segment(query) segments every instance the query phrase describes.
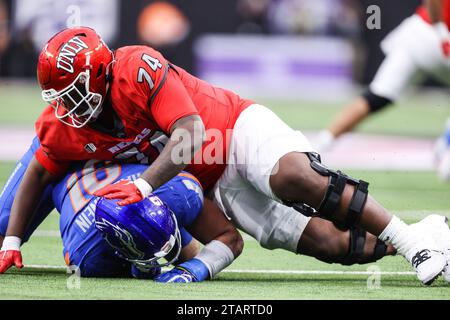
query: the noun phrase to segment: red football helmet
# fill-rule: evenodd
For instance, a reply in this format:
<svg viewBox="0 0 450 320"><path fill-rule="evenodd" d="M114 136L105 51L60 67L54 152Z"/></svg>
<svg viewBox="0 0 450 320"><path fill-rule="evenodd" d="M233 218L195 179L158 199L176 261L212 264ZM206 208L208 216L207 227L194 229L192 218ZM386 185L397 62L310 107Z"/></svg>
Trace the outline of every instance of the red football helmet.
<svg viewBox="0 0 450 320"><path fill-rule="evenodd" d="M38 80L42 89L42 98L55 108L55 116L64 123L75 128L79 128L96 119L102 110L102 105L105 99L109 86L109 72L114 59L113 53L93 29L86 27L75 27L66 29L58 33L50 39L43 49L39 57L37 72Z"/></svg>

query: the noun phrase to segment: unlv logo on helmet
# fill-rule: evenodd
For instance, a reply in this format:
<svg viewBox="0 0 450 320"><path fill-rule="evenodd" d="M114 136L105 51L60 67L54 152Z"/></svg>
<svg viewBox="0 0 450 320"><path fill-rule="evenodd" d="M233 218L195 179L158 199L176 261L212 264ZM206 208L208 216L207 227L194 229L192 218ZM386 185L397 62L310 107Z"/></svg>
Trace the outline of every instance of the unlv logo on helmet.
<svg viewBox="0 0 450 320"><path fill-rule="evenodd" d="M71 38L68 42L64 44L59 53L57 59L57 68L62 69L70 73L74 73L73 62L76 55L84 49L87 49L88 47L85 42L82 41L79 36L74 36L76 37Z"/></svg>

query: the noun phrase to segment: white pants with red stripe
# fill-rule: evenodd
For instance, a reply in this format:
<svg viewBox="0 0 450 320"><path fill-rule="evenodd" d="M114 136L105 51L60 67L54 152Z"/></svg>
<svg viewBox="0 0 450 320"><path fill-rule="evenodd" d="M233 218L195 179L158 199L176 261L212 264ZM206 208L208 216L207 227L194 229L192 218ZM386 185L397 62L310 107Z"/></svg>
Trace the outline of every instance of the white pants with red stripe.
<svg viewBox="0 0 450 320"><path fill-rule="evenodd" d="M423 76L423 74L429 74L446 84L450 85L450 58L446 58L442 52L440 39L433 27L422 19L421 17L416 14L405 19L402 23L386 36L386 37L381 43L381 47L386 56L379 68L370 86L371 91L378 95L395 101L404 90L413 78Z"/></svg>

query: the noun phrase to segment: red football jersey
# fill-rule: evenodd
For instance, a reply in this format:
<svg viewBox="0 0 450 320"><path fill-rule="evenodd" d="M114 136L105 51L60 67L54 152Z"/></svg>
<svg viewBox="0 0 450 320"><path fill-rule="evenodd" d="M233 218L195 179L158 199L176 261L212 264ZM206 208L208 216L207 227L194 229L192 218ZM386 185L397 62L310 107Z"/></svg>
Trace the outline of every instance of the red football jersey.
<svg viewBox="0 0 450 320"><path fill-rule="evenodd" d="M441 0L442 2L442 20L447 26L450 30L450 0ZM423 18L426 22L431 23L428 11L425 5L423 5L418 8L417 13L417 14Z"/></svg>
<svg viewBox="0 0 450 320"><path fill-rule="evenodd" d="M36 122L36 131L42 145L35 154L37 159L51 174L59 176L66 171L71 162L92 159L117 161L121 162L152 163L162 150L168 139L172 125L182 117L198 114L202 119L206 129L207 139L202 151L197 154L190 165L186 169L199 179L206 190L212 187L224 170L229 142L230 133L240 113L253 102L242 98L230 91L213 86L197 78L180 68L169 63L158 51L146 46L131 46L118 49L115 53L116 62L112 70L113 79L110 89L110 103L105 103L104 108L112 107L123 124L122 134L106 133L88 125L78 129L65 125L55 117L53 108L49 106L45 109Z"/></svg>

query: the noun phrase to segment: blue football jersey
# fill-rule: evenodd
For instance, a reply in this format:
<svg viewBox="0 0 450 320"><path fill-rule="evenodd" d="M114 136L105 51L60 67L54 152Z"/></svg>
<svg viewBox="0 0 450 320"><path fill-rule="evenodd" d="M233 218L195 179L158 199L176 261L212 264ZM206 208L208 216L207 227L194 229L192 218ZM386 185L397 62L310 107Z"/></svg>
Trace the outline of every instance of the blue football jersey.
<svg viewBox="0 0 450 320"><path fill-rule="evenodd" d="M95 205L95 199L94 192L105 186L118 181L126 179L133 180L137 179L140 175L148 166L137 164L106 164L102 162L89 161L82 166L77 164L70 173L55 186L52 196L56 209L61 213L70 213L66 215L76 217L74 222L83 233L91 226L94 221ZM165 184L153 192L157 196L168 205L171 210L175 213L180 227L186 226L192 223L200 212L203 204L203 191L199 183L195 177L186 172L182 172Z"/></svg>
<svg viewBox="0 0 450 320"><path fill-rule="evenodd" d="M96 197L92 196L95 191L109 184L124 179L135 179L149 166L136 164L118 164L106 163L92 160L85 163L74 164L63 179L50 185L45 189L35 213L27 228L23 241L27 241L34 231L56 206L60 214L60 228L63 245L63 254L67 265L80 267L82 276L108 277L125 276L131 276L129 263L115 255L114 251L103 239L94 224L95 207ZM154 192L163 201L167 204L177 217L183 246L189 243L193 237L182 227L192 223L200 213L203 203L203 192L200 184L195 177L185 171L177 176ZM35 137L30 147L16 166L0 194L0 235L6 233L11 209L15 195L28 166L40 144L39 139Z"/></svg>
<svg viewBox="0 0 450 320"><path fill-rule="evenodd" d="M60 213L60 229L63 243L65 260L67 264L73 264L82 265L84 260L94 260L86 258L88 253L96 251L102 241L100 236L95 227L95 211L97 198L92 193L107 185L124 179L135 180L149 165L131 164L121 164L100 162L92 160L82 164L76 164L62 180L54 186L52 197L56 208ZM182 246L187 245L193 238L184 228L192 223L200 213L203 205L203 190L196 178L187 172L183 172L153 192L173 211L177 219L181 234ZM85 270L92 269L85 266Z"/></svg>

